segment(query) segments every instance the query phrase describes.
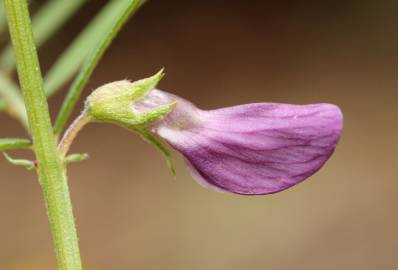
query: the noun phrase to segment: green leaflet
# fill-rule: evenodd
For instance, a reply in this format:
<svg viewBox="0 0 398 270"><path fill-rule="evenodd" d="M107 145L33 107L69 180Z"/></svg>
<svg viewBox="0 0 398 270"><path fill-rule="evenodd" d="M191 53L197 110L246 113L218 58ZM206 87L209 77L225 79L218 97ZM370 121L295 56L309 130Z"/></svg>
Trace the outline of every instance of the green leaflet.
<svg viewBox="0 0 398 270"><path fill-rule="evenodd" d="M17 86L7 77L0 73L0 96L4 99L2 99L5 104L5 109L13 116L19 119L22 124L28 129L28 123L25 106L23 98Z"/></svg>
<svg viewBox="0 0 398 270"><path fill-rule="evenodd" d="M0 41L1 41L3 37L3 33L7 25L5 13L3 1L1 1L0 4Z"/></svg>
<svg viewBox="0 0 398 270"><path fill-rule="evenodd" d="M73 16L80 6L88 0L51 0L46 2L33 18L32 23L33 30L36 46L39 47L46 41L72 16ZM11 72L15 66L15 61L12 46L10 45L5 48L5 49L0 58L0 65L3 71L7 73ZM1 7L0 9L0 22L1 20ZM0 26L1 28L1 21Z"/></svg>
<svg viewBox="0 0 398 270"><path fill-rule="evenodd" d="M36 42L36 46L39 46L51 37L53 33L57 31L76 11L79 7L88 0L52 0L46 2L35 15L33 19L33 30ZM19 93L18 86L14 84L12 80L5 78L2 82L7 79L7 84L1 83L0 96L4 98L1 101L0 111L7 110L11 115L16 116L25 127L26 129L28 127L26 114L22 97ZM8 45L4 50L0 57L0 65L3 73L8 74L15 68L15 61L12 46ZM6 19L4 9L3 1L0 2L0 42L4 35L3 33L6 27ZM10 103L10 98L13 99Z"/></svg>
<svg viewBox="0 0 398 270"><path fill-rule="evenodd" d="M27 139L15 138L0 138L0 151L10 150L19 149L26 149L31 147L32 146L31 141Z"/></svg>
<svg viewBox="0 0 398 270"><path fill-rule="evenodd" d="M89 157L88 154L84 153L74 153L76 154L71 154L65 157L65 160L64 160L66 164L70 163L74 163L86 160Z"/></svg>
<svg viewBox="0 0 398 270"><path fill-rule="evenodd" d="M6 110L7 106L7 104L4 100L0 100L0 112Z"/></svg>
<svg viewBox="0 0 398 270"><path fill-rule="evenodd" d="M35 167L35 163L33 161L24 159L15 159L11 157L4 152L3 154L7 161L16 166L23 167L27 169L28 170L33 170Z"/></svg>
<svg viewBox="0 0 398 270"><path fill-rule="evenodd" d="M99 61L111 42L131 15L144 3L144 0L114 0L115 4L118 8L109 27L101 30L104 34L97 42L97 46L91 51L89 56L86 60L84 64L76 78L73 82L58 114L54 127L55 133L59 135L62 131L71 114L74 107L79 99L83 89Z"/></svg>
<svg viewBox="0 0 398 270"><path fill-rule="evenodd" d="M62 54L57 59L45 76L45 82L44 86L47 96L51 96L55 94L65 82L72 78L73 76L82 66L83 61L87 58L87 54L96 47L104 34L104 31L113 27L115 19L120 15L121 8L119 4L123 4L123 1L115 0L109 2L90 22L79 34Z"/></svg>

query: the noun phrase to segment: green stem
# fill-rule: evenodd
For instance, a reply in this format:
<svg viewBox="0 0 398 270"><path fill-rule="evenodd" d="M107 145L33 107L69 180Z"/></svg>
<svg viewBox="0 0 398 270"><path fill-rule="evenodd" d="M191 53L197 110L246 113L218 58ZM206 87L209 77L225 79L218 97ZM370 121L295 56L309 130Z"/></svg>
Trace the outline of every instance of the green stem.
<svg viewBox="0 0 398 270"><path fill-rule="evenodd" d="M55 137L53 135L47 101L43 89L43 83L36 48L34 42L27 2L26 0L4 0L11 38L14 49L20 83L24 98L36 156L38 163L38 172L43 191L57 256L59 270L81 270L82 268L76 231L65 170L57 150Z"/></svg>

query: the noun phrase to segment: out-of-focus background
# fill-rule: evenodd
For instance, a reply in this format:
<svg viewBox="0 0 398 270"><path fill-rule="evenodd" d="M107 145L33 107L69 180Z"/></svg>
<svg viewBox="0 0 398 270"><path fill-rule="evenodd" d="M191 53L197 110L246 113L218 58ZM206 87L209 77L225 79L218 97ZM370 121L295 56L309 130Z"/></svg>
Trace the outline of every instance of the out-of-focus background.
<svg viewBox="0 0 398 270"><path fill-rule="evenodd" d="M286 191L269 196L249 197L216 193L202 188L189 177L181 158L176 152L178 178L174 180L157 150L131 133L112 125L91 125L82 132L73 147L74 152L89 152L90 160L69 166L70 183L84 262L88 269L241 270L329 269L388 270L398 269L398 156L398 18L398 2L393 0L299 1L209 1L160 0L148 2L128 24L114 42L95 72L84 94L107 82L127 78L134 80L150 75L165 66L167 74L159 87L189 99L202 108L215 108L253 102L313 103L322 102L335 103L341 107L345 116L344 134L335 154L321 171L303 183ZM0 158L0 269L55 269L56 265L41 192L34 174L12 166ZM43 70L47 70L55 58L106 1L89 1L73 19L40 50ZM5 115L0 115L0 136L24 136L23 128ZM63 97L64 91L51 100L51 108L54 115ZM41 1L33 1L33 5L39 6Z"/></svg>

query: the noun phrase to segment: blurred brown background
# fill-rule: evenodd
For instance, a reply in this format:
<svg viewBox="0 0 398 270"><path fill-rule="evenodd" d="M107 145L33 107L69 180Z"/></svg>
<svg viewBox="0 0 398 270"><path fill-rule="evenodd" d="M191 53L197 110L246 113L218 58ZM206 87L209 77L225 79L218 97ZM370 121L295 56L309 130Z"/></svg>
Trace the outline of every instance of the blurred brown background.
<svg viewBox="0 0 398 270"><path fill-rule="evenodd" d="M308 103L327 102L338 104L345 114L344 134L335 154L321 171L302 184L279 194L261 197L248 197L220 194L201 188L189 176L180 157L176 154L178 176L175 181L169 174L163 159L154 148L127 131L111 125L92 125L84 130L74 145L73 151L90 153L90 160L69 166L70 183L80 238L82 255L87 269L241 270L330 269L398 269L398 168L397 163L398 139L398 75L398 2L353 0L339 1L214 1L153 0L149 2L128 24L117 38L96 70L85 93L104 83L125 78L136 79L150 75L165 66L167 74L159 87L190 99L202 108L213 108L260 101L292 103ZM12 166L0 159L0 269L55 269L55 260L41 193L34 174ZM47 70L54 59L106 1L90 1L73 19L40 50L43 70ZM7 115L0 115L0 136L24 136L24 131ZM62 93L50 102L54 115L63 97Z"/></svg>

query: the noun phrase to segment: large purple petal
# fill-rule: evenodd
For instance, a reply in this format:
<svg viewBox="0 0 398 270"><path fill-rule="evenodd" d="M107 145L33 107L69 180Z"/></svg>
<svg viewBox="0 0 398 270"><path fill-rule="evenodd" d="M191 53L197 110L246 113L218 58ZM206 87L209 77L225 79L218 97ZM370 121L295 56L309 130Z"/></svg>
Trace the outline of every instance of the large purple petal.
<svg viewBox="0 0 398 270"><path fill-rule="evenodd" d="M342 132L342 115L340 110L337 106L329 104L296 105L267 103L259 103L236 106L222 109L207 111L200 110L187 101L173 95L157 90L153 90L145 103L137 104L137 108L142 110L148 102L152 105L178 100L176 108L163 120L152 127L153 131L166 140L184 155L190 165L193 177L201 184L219 191L224 191L248 195L265 194L274 193L290 187L306 179L320 169L333 152Z"/></svg>

